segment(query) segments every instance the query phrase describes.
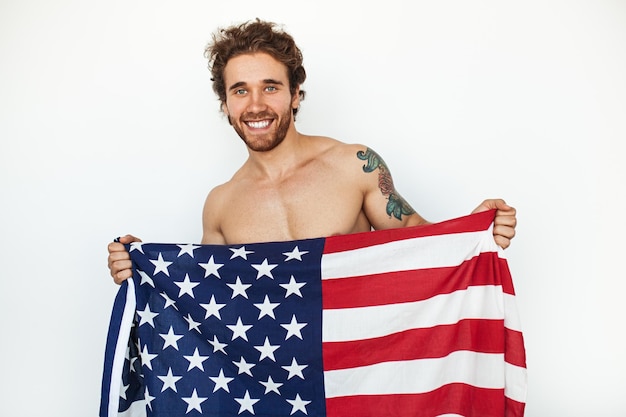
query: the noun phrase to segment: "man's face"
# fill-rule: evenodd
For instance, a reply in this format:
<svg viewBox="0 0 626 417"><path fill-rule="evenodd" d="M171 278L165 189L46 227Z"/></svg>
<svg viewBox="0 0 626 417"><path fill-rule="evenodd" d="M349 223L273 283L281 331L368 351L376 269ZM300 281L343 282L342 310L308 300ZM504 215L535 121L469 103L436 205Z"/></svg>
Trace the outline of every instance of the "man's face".
<svg viewBox="0 0 626 417"><path fill-rule="evenodd" d="M299 101L297 92L292 98L289 89L289 82L286 67L270 55L263 53L241 55L230 59L224 69L224 79L226 90L226 102L222 107L234 129L251 150L260 152L272 150L282 142L293 125L292 109L298 107Z"/></svg>

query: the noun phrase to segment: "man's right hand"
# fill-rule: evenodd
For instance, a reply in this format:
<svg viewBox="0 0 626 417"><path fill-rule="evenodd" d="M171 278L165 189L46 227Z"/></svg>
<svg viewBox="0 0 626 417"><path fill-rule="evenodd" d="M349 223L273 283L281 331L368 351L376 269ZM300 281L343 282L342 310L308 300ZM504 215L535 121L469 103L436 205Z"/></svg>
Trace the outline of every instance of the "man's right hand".
<svg viewBox="0 0 626 417"><path fill-rule="evenodd" d="M132 276L132 263L130 259L130 256L124 245L134 242L141 242L141 239L138 238L131 235L127 235L119 238L119 242L113 242L108 245L108 250L109 254L108 259L108 266L110 270L110 273L116 284L120 284L125 280Z"/></svg>

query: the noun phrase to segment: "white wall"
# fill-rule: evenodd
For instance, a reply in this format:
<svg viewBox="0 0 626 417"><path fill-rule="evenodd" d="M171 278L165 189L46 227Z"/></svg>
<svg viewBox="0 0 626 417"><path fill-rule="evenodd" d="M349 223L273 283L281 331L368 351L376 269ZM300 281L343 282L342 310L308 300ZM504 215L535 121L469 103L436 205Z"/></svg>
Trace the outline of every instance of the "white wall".
<svg viewBox="0 0 626 417"><path fill-rule="evenodd" d="M0 4L0 251L2 294L0 306L0 416L88 416L97 414L104 344L115 287L106 268L106 243L127 231L152 241L199 242L201 205L209 188L228 179L246 156L245 148L219 113L202 52L213 28L258 17L283 23L304 50L308 95L297 123L301 132L368 144L382 154L392 168L398 189L428 220L439 221L469 213L485 197L503 197L519 210L518 235L506 252L513 272L526 339L529 373L528 417L626 416L626 344L624 334L626 277L619 259L624 256L625 171L621 143L626 135L626 2L620 1L361 1L152 1L4 0Z"/></svg>

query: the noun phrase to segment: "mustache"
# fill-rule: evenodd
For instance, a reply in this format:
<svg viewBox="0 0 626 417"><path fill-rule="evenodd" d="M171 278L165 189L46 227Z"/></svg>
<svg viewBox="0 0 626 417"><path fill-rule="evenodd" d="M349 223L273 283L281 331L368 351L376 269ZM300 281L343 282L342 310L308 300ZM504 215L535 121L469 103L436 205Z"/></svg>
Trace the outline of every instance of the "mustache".
<svg viewBox="0 0 626 417"><path fill-rule="evenodd" d="M267 111L264 111L256 113L249 112L243 113L240 118L240 120L250 121L253 120L257 120L266 119L270 118L273 119L277 118L277 114L273 112Z"/></svg>

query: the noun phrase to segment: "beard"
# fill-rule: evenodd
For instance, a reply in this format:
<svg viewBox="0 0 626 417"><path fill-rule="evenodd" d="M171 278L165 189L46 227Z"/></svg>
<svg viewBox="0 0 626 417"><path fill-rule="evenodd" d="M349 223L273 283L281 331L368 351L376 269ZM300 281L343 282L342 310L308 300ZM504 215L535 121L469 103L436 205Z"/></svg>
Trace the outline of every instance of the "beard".
<svg viewBox="0 0 626 417"><path fill-rule="evenodd" d="M278 146L285 138L290 126L292 114L292 110L288 108L280 117L274 112L268 111L257 113L243 113L237 122L228 116L229 122L233 127L236 132L250 150L261 152L265 152L270 151ZM260 120L262 119L272 119L272 130L264 135L246 135L244 125L244 120Z"/></svg>

